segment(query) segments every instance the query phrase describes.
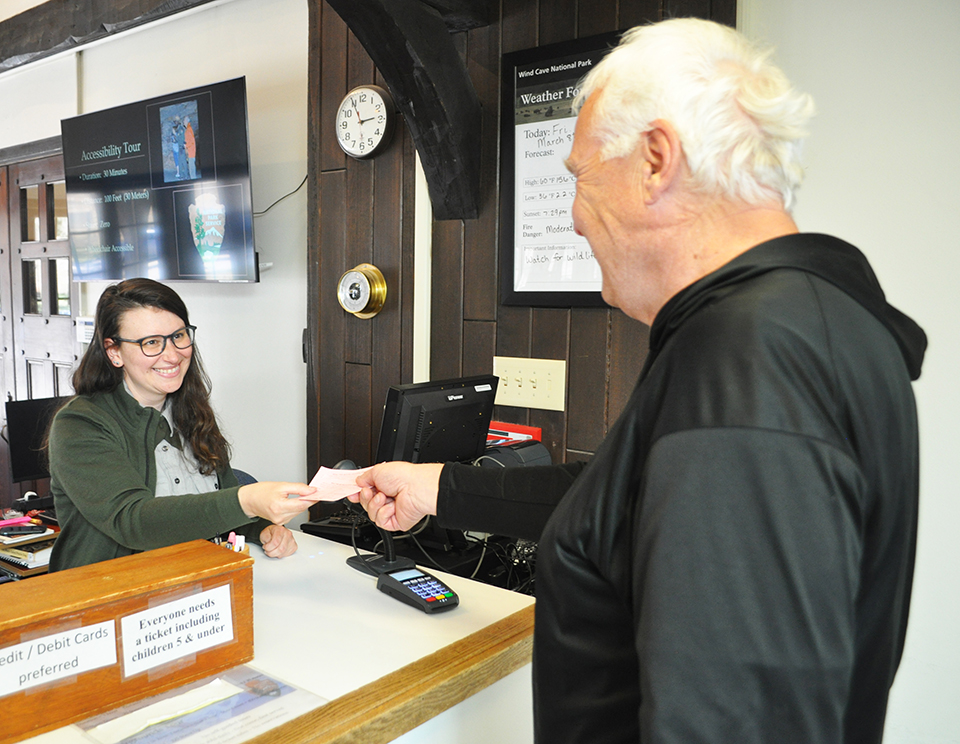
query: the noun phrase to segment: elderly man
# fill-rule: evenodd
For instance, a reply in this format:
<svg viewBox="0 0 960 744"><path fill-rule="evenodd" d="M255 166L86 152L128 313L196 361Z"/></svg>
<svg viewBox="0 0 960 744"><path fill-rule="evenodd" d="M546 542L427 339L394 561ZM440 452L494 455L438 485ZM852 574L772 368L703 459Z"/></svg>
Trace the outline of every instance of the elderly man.
<svg viewBox="0 0 960 744"><path fill-rule="evenodd" d="M918 498L918 428L910 381L919 375L926 339L919 327L888 304L867 261L855 247L829 236L799 233L790 212L800 180L799 143L813 107L766 58L730 28L686 18L635 29L585 78L569 168L578 181L573 224L589 240L602 270L604 299L651 326L649 354L632 397L589 465L491 470L459 465L381 464L360 477L360 499L380 525L405 530L428 512L448 526L539 536L534 672L536 733L539 742L880 743L888 694L903 648L913 568Z"/></svg>

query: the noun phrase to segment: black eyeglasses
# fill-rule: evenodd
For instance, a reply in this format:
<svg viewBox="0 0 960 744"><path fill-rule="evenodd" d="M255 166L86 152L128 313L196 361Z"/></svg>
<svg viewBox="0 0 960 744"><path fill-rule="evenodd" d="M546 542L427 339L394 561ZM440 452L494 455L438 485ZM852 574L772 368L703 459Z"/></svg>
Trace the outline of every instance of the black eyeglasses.
<svg viewBox="0 0 960 744"><path fill-rule="evenodd" d="M185 349L193 346L196 326L188 325L168 335L154 335L136 339L129 339L114 337L112 341L134 343L139 345L144 355L151 357L159 356L165 349L168 339L177 349Z"/></svg>

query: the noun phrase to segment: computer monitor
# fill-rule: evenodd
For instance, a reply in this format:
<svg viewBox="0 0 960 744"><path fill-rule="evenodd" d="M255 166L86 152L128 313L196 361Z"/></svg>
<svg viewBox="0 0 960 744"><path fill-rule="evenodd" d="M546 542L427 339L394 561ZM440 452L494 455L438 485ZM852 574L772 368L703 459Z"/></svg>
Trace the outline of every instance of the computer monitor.
<svg viewBox="0 0 960 744"><path fill-rule="evenodd" d="M470 462L484 453L499 378L494 375L482 375L455 379L391 386L387 393L375 462L398 460L410 462Z"/></svg>
<svg viewBox="0 0 960 744"><path fill-rule="evenodd" d="M43 449L48 429L53 416L67 398L55 397L6 402L6 437L9 444L12 482L16 483L40 479L49 477L46 454Z"/></svg>
<svg viewBox="0 0 960 744"><path fill-rule="evenodd" d="M140 276L166 281L259 282L259 266L254 237L251 169L245 79L241 77L83 114L60 121L68 227L74 281L113 281Z"/></svg>
<svg viewBox="0 0 960 744"><path fill-rule="evenodd" d="M446 380L391 386L387 393L375 462L398 460L415 463L440 462L472 462L484 454L499 378L492 374ZM421 547L445 552L457 548L464 548L468 545L462 532L440 528L434 520L429 520L415 531L417 542Z"/></svg>

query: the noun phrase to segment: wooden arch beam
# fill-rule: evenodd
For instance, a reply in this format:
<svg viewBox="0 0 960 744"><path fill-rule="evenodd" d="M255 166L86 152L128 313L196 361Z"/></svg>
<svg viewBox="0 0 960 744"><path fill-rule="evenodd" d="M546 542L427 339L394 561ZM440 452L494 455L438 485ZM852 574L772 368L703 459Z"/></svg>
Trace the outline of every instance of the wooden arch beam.
<svg viewBox="0 0 960 744"><path fill-rule="evenodd" d="M450 36L450 29L482 25L489 4L432 0L327 0L363 45L384 78L412 136L426 176L435 219L470 219L478 217L480 202L480 166L481 110L480 103L463 61ZM479 9L476 14L465 13L469 8Z"/></svg>

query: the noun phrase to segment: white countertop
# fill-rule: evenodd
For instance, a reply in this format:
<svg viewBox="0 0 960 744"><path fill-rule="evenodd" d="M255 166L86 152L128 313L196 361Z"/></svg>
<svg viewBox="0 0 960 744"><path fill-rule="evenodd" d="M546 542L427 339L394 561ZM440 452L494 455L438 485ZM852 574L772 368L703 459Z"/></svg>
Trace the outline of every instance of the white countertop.
<svg viewBox="0 0 960 744"><path fill-rule="evenodd" d="M267 558L257 546L250 546L253 559L254 659L249 665L292 685L332 701L478 631L534 603L531 597L426 568L456 591L461 603L451 611L426 614L377 590L375 578L346 565L346 558L354 554L352 547L297 532L298 552L282 560ZM504 696L527 720L520 727L527 732L530 726L529 664L482 693L459 704L460 716L452 709L419 728L438 731L448 742L460 741L459 733L476 727L464 724L463 716L496 716ZM75 744L86 741L77 727L69 726L26 740L32 744ZM416 730L400 738L404 741L421 741ZM525 732L520 740L529 740Z"/></svg>
<svg viewBox="0 0 960 744"><path fill-rule="evenodd" d="M256 561L254 568L254 599L255 657L251 665L326 698L336 698L477 631L533 603L533 598L427 568L459 594L460 606L445 612L428 614L404 604L376 589L376 579L345 564L353 548L303 533L297 533L298 553L280 560L267 558L255 547L250 550Z"/></svg>

